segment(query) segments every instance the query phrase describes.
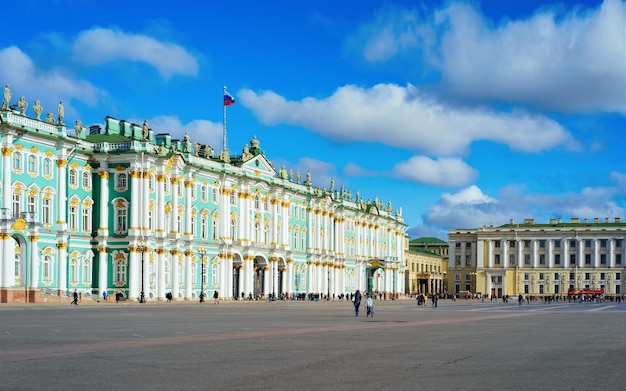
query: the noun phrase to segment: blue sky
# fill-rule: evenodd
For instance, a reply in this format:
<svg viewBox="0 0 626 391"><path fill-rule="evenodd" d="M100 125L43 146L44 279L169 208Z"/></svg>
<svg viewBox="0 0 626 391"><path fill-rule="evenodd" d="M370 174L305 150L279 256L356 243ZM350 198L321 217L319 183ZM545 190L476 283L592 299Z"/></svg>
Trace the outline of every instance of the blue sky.
<svg viewBox="0 0 626 391"><path fill-rule="evenodd" d="M24 0L5 7L0 45L0 84L10 84L14 100L23 95L31 106L39 98L46 111L54 112L59 99L64 101L66 124L79 119L86 125L102 122L105 115L140 123L147 119L151 129L181 138L188 131L193 141L211 144L216 151L222 150L223 85L237 100L228 110L228 149L235 155L256 135L273 165L304 174L310 170L314 186L329 188L330 180L367 199L391 200L394 209L401 208L411 238L434 235L445 240L449 229L498 225L530 218L546 223L550 218L626 218L626 143L623 136L626 108L626 4L618 0L568 2L524 1L296 1L164 2L156 1Z"/></svg>

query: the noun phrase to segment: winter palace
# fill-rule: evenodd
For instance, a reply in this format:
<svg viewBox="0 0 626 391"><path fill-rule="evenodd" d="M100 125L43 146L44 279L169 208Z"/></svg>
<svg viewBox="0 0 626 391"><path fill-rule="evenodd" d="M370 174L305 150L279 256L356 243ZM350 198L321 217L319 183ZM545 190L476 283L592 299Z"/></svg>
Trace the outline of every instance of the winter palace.
<svg viewBox="0 0 626 391"><path fill-rule="evenodd" d="M403 263L406 229L401 209L375 199L366 199L341 187L336 190L333 179L325 188L313 185L309 172L303 175L272 166L255 136L239 155L231 155L225 146L218 156L210 146L191 141L187 134L181 141L165 133L155 134L146 121L141 125L106 117L103 124L85 127L77 120L71 130L64 125L63 103L41 119L43 108L38 100L29 106L23 96L15 101L7 84L0 114L0 141L2 145L0 216L0 302L38 302L79 292L84 298L120 294L127 300L162 300L171 293L174 300L191 300L218 292L220 298L262 297L311 293L332 296L355 291L404 292Z"/></svg>
<svg viewBox="0 0 626 391"><path fill-rule="evenodd" d="M498 297L524 295L540 296L551 295L564 296L571 289L604 290L605 294L611 296L624 294L624 263L626 226L619 217L611 221L607 218L590 221L573 218L568 222L553 218L549 223L538 224L532 219L527 219L521 224L512 221L502 226L473 229L458 229L449 231L449 245L448 284L451 292L465 291Z"/></svg>

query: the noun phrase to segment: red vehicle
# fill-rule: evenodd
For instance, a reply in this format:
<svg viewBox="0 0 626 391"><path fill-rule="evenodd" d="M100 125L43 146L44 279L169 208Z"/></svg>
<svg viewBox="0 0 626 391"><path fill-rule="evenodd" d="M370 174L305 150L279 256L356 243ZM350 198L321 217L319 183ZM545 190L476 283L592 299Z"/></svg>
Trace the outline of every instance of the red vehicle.
<svg viewBox="0 0 626 391"><path fill-rule="evenodd" d="M576 288L572 288L568 290L568 295L603 295L604 293L604 289L591 289L579 288L581 289Z"/></svg>

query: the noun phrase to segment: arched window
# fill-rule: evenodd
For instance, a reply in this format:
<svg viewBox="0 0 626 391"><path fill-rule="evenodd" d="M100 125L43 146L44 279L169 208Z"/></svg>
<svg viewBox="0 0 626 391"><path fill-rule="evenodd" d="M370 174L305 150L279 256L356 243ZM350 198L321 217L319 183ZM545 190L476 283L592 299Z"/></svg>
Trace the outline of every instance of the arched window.
<svg viewBox="0 0 626 391"><path fill-rule="evenodd" d="M43 161L43 175L46 176L52 176L52 163L51 159L47 158L44 158Z"/></svg>
<svg viewBox="0 0 626 391"><path fill-rule="evenodd" d="M89 259L85 259L84 261L83 259L83 266L82 270L83 280L84 283L87 284L91 283L92 277L92 265L90 260Z"/></svg>
<svg viewBox="0 0 626 391"><path fill-rule="evenodd" d="M127 268L126 261L119 261L115 263L114 275L115 279L114 283L116 283L116 285L124 285L127 279Z"/></svg>
<svg viewBox="0 0 626 391"><path fill-rule="evenodd" d="M260 208L260 206L261 200L259 195L256 195L255 198L255 203L254 201L255 209L259 210Z"/></svg>
<svg viewBox="0 0 626 391"><path fill-rule="evenodd" d="M34 155L29 155L28 160L28 172L31 174L36 174L37 172L37 157Z"/></svg>
<svg viewBox="0 0 626 391"><path fill-rule="evenodd" d="M127 174L123 172L121 172L116 174L116 190L119 191L125 191L127 187Z"/></svg>
<svg viewBox="0 0 626 391"><path fill-rule="evenodd" d="M212 284L214 287L219 285L219 263L213 263L212 266Z"/></svg>
<svg viewBox="0 0 626 391"><path fill-rule="evenodd" d="M218 237L218 220L217 216L214 216L212 220L212 240L217 241Z"/></svg>
<svg viewBox="0 0 626 391"><path fill-rule="evenodd" d="M83 172L82 177L82 187L87 190L91 188L91 176L89 172Z"/></svg>
<svg viewBox="0 0 626 391"><path fill-rule="evenodd" d="M13 169L17 171L21 171L22 169L22 153L18 152L14 152L13 157Z"/></svg>
<svg viewBox="0 0 626 391"><path fill-rule="evenodd" d="M231 239L236 240L238 239L237 230L237 221L236 216L232 216L231 218L230 227L230 233Z"/></svg>
<svg viewBox="0 0 626 391"><path fill-rule="evenodd" d="M74 169L70 169L69 174L69 185L72 186L77 186L77 171Z"/></svg>
<svg viewBox="0 0 626 391"><path fill-rule="evenodd" d="M49 255L45 255L42 261L41 272L42 280L45 281L49 281L52 279L51 268L51 259Z"/></svg>

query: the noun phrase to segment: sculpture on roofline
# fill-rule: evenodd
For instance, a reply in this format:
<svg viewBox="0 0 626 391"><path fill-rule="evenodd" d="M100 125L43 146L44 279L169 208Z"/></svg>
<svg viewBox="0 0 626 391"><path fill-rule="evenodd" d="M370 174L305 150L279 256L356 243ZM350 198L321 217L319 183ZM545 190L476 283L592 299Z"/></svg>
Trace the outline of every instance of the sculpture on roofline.
<svg viewBox="0 0 626 391"><path fill-rule="evenodd" d="M190 138L187 131L186 133L185 131L184 140L183 151L186 152L190 152L191 148L191 143Z"/></svg>
<svg viewBox="0 0 626 391"><path fill-rule="evenodd" d="M296 174L296 183L300 184L301 179L301 175L298 171Z"/></svg>
<svg viewBox="0 0 626 391"><path fill-rule="evenodd" d="M294 176L294 172L291 168L290 170L289 173L289 179L292 183L293 182Z"/></svg>
<svg viewBox="0 0 626 391"><path fill-rule="evenodd" d="M4 88L4 95L1 108L3 110L8 110L9 108L9 106L12 95L10 91L10 89L9 84L6 84Z"/></svg>
<svg viewBox="0 0 626 391"><path fill-rule="evenodd" d="M147 140L149 137L149 127L147 121L148 120L144 120L142 127L142 138L143 140Z"/></svg>
<svg viewBox="0 0 626 391"><path fill-rule="evenodd" d="M45 122L49 124L54 124L55 121L54 118L53 114L50 112L48 112L46 118Z"/></svg>
<svg viewBox="0 0 626 391"><path fill-rule="evenodd" d="M25 100L25 96L21 96L17 104L19 108L21 116L25 116L25 113L28 106L28 104Z"/></svg>
<svg viewBox="0 0 626 391"><path fill-rule="evenodd" d="M64 116L64 112L63 101L61 100L58 105L58 111L57 124L61 125L63 124Z"/></svg>
<svg viewBox="0 0 626 391"><path fill-rule="evenodd" d="M42 111L43 113L43 108L40 104L40 100L36 100L34 105L32 108L32 109L35 114L37 120L41 120L40 118Z"/></svg>
<svg viewBox="0 0 626 391"><path fill-rule="evenodd" d="M74 131L75 131L77 137L80 137L81 134L83 129L82 122L79 120L78 119L75 123L74 127Z"/></svg>
<svg viewBox="0 0 626 391"><path fill-rule="evenodd" d="M288 175L284 165L283 165L279 173L279 177L282 179L287 179L288 177Z"/></svg>
<svg viewBox="0 0 626 391"><path fill-rule="evenodd" d="M335 180L334 182L334 177L332 177L330 182L330 186L329 191L333 192L332 191L334 190Z"/></svg>
<svg viewBox="0 0 626 391"><path fill-rule="evenodd" d="M311 176L310 171L307 171L306 178L304 184L306 186L311 186Z"/></svg>

